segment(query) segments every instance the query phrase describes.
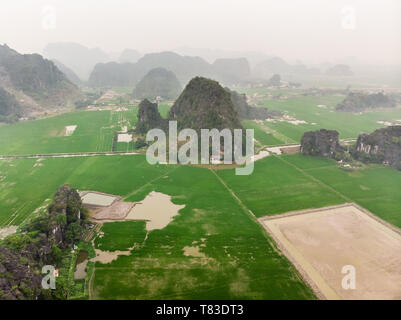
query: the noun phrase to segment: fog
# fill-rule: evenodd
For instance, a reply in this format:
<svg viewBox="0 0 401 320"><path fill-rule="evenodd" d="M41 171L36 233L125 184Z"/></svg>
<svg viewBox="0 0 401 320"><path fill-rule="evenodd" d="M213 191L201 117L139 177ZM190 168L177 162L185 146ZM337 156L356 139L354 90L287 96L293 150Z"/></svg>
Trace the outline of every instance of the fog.
<svg viewBox="0 0 401 320"><path fill-rule="evenodd" d="M149 52L190 48L216 49L226 51L250 51L279 56L291 62L299 60L305 63L336 62L341 61L346 57L354 57L359 63L382 64L401 64L401 1L395 0L350 0L346 1L318 0L277 0L273 1L263 0L127 0L86 0L80 1L52 0L2 0L0 15L0 43L5 43L23 53L41 52L48 42L75 42L90 47L99 47L108 52L119 52L126 48L132 48L144 53Z"/></svg>

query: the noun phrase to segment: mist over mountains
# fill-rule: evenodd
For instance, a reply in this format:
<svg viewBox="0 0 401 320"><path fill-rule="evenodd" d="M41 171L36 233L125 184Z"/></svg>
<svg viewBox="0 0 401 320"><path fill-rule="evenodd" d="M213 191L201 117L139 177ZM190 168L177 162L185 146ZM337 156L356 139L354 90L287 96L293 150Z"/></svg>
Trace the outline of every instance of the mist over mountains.
<svg viewBox="0 0 401 320"><path fill-rule="evenodd" d="M294 62L286 61L280 57L258 52L244 52L213 49L200 49L185 47L180 47L170 51L152 52L143 54L138 50L127 48L119 52L108 53L100 48L91 48L75 43L49 43L44 50L44 56L54 61L67 76L70 81L76 84L83 83L93 87L116 86L134 86L151 70L155 68L163 68L173 72L183 86L191 79L196 76L202 76L212 78L226 85L240 84L269 79L276 74L280 74L284 80L293 76L326 76L349 77L362 75L372 77L378 76L382 79L388 79L392 81L400 81L401 68L393 67L389 68L361 65L355 57L349 57L339 58L331 62L324 62L317 64L306 64L298 60Z"/></svg>

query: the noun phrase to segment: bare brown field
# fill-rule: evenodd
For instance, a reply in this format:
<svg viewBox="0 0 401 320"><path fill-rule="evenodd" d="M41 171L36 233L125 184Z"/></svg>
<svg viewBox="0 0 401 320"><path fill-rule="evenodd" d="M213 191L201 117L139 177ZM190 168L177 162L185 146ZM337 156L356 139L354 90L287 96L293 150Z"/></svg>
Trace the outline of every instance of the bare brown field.
<svg viewBox="0 0 401 320"><path fill-rule="evenodd" d="M121 220L125 219L125 218L131 210L135 204L136 203L119 201L114 203L111 206L104 208L96 213L93 217L96 220Z"/></svg>
<svg viewBox="0 0 401 320"><path fill-rule="evenodd" d="M320 299L401 299L401 231L395 227L387 223L355 204L351 203L332 207L288 213L276 216L259 218L259 221L275 240L281 250L295 266ZM355 271L355 288L348 288L343 286L344 277L348 277L348 272L342 273L344 266L353 266Z"/></svg>

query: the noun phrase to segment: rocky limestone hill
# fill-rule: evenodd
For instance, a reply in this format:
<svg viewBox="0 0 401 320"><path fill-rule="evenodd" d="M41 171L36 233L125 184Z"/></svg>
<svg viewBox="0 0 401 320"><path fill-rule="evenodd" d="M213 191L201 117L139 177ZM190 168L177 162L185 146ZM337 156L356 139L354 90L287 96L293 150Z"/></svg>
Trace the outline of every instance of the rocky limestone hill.
<svg viewBox="0 0 401 320"><path fill-rule="evenodd" d="M100 63L96 64L94 68L89 77L88 84L93 87L105 87L112 86L131 87L136 85L141 78L145 73L142 69L135 64L131 63L124 63L110 62L108 63Z"/></svg>
<svg viewBox="0 0 401 320"><path fill-rule="evenodd" d="M21 106L20 112L26 116L36 112L43 112L50 109L63 108L74 105L72 104L83 96L78 88L68 80L66 76L57 68L53 62L45 59L41 56L37 54L21 54L5 45L0 45L0 86L17 100ZM3 106L2 109L11 109L13 106Z"/></svg>
<svg viewBox="0 0 401 320"><path fill-rule="evenodd" d="M58 266L61 262L62 250L70 251L73 243L80 240L82 235L83 213L86 212L82 205L81 199L77 191L68 185L63 185L55 194L52 202L48 208L48 212L33 219L17 233L9 236L0 242L0 300L32 299L66 299L67 291L59 281L56 290L46 290L41 288L41 271L43 266L48 265Z"/></svg>
<svg viewBox="0 0 401 320"><path fill-rule="evenodd" d="M202 77L196 77L190 81L172 107L169 114L169 119L178 121L178 129L190 128L199 131L202 129L211 129L215 128L221 130L225 128L231 129L243 129L241 125L236 111L232 101L230 93L223 88L218 82Z"/></svg>
<svg viewBox="0 0 401 320"><path fill-rule="evenodd" d="M352 152L352 154L355 158L365 162L371 162L389 165L401 170L401 126L390 126L390 127L378 129L370 134L363 134L359 135L355 148Z"/></svg>
<svg viewBox="0 0 401 320"><path fill-rule="evenodd" d="M396 107L397 104L395 99L381 92L378 93L368 94L361 92L350 92L344 100L344 101L337 105L336 108L337 111L356 112L362 112L368 110L379 108L391 108Z"/></svg>
<svg viewBox="0 0 401 320"><path fill-rule="evenodd" d="M153 103L146 99L141 102L139 106L138 117L138 122L136 126L136 132L140 134L146 134L149 130L157 128L159 129L166 130L167 126L167 120L162 118L159 112L157 103Z"/></svg>
<svg viewBox="0 0 401 320"><path fill-rule="evenodd" d="M149 99L153 100L160 96L163 99L169 100L176 99L182 91L182 87L174 73L163 68L155 68L148 72L145 76L137 85L133 92L133 96L137 99Z"/></svg>
<svg viewBox="0 0 401 320"><path fill-rule="evenodd" d="M132 63L136 63L142 56L142 54L136 50L130 49L125 49L120 55L119 59L117 60L121 63L128 63L126 62Z"/></svg>
<svg viewBox="0 0 401 320"><path fill-rule="evenodd" d="M334 130L330 130L322 129L317 131L312 131L304 133L301 142L301 152L306 155L317 156L339 159L341 158L344 152L343 148L339 145L339 133Z"/></svg>

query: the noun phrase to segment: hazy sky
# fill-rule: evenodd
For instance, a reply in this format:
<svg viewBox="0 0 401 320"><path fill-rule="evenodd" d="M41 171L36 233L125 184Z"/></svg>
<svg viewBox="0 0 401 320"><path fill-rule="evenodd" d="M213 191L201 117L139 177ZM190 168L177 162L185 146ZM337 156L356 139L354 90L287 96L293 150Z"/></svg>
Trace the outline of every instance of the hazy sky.
<svg viewBox="0 0 401 320"><path fill-rule="evenodd" d="M401 64L401 0L395 0L202 0L10 0L2 0L0 10L0 43L5 43L23 53L36 52L41 53L47 42L76 42L91 47L99 47L109 52L117 52L129 47L143 52L167 50L183 46L199 48L250 51L257 51L277 55L290 60L299 59L306 62L332 61L341 57L355 56L362 62Z"/></svg>

